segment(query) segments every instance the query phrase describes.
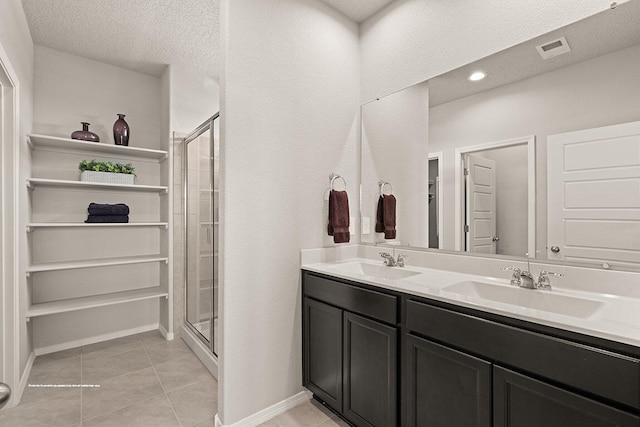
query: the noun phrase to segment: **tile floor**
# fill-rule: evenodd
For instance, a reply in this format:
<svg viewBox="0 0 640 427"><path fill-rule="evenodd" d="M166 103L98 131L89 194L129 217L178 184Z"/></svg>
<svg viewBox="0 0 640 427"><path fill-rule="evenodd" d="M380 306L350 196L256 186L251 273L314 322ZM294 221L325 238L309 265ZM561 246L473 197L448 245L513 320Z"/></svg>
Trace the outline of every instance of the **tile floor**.
<svg viewBox="0 0 640 427"><path fill-rule="evenodd" d="M349 425L314 399L312 399L260 425L259 427L348 427Z"/></svg>
<svg viewBox="0 0 640 427"><path fill-rule="evenodd" d="M168 342L156 331L139 334L36 357L28 382L32 385L42 384L99 385L95 388L82 387L62 388L26 387L19 406L0 412L0 426L22 427L53 426L183 426L213 426L217 407L217 382L181 339Z"/></svg>
<svg viewBox="0 0 640 427"><path fill-rule="evenodd" d="M214 417L217 412L217 382L180 338L167 343L157 330L37 357L31 370L28 385L97 385L101 387L26 387L19 406L0 412L0 427L88 426L105 426L126 427L130 426L157 427L169 426L188 427L214 426ZM310 400L262 424L261 427L314 427L349 426L315 400Z"/></svg>

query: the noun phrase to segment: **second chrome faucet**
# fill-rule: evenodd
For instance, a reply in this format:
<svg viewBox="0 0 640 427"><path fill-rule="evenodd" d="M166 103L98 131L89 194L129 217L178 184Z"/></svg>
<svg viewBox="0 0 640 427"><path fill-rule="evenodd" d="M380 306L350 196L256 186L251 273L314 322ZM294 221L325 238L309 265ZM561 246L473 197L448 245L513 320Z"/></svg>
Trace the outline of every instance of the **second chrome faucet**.
<svg viewBox="0 0 640 427"><path fill-rule="evenodd" d="M543 270L539 273L537 281L529 271L524 271L516 267L503 267L501 271L513 271L512 277L510 283L515 286L530 289L545 289L550 290L551 286L549 276L562 277L564 274L551 272Z"/></svg>
<svg viewBox="0 0 640 427"><path fill-rule="evenodd" d="M379 255L383 258L384 262L383 260L384 265L391 267L404 267L405 265L405 260L410 257L402 254L398 254L397 259L394 259L394 256L386 252L380 252Z"/></svg>

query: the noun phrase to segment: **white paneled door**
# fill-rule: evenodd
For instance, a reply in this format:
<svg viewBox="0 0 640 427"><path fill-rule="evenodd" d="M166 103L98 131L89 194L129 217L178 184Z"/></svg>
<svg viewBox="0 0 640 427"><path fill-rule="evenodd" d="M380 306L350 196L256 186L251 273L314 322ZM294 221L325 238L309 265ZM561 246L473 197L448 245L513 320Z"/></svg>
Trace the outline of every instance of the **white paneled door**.
<svg viewBox="0 0 640 427"><path fill-rule="evenodd" d="M548 136L548 243L547 254L549 259L583 261L611 262L632 265L640 264L640 122L627 123Z"/></svg>
<svg viewBox="0 0 640 427"><path fill-rule="evenodd" d="M495 161L475 155L469 154L466 157L466 222L467 226L466 241L467 252L496 254L496 184Z"/></svg>

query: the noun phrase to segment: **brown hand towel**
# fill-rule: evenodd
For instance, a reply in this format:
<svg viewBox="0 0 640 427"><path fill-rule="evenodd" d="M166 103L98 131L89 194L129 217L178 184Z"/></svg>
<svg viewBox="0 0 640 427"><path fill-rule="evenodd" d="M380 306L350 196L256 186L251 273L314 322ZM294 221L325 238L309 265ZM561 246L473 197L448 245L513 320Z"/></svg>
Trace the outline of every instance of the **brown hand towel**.
<svg viewBox="0 0 640 427"><path fill-rule="evenodd" d="M391 195L383 195L383 218L385 239L396 239L396 200L395 196Z"/></svg>
<svg viewBox="0 0 640 427"><path fill-rule="evenodd" d="M346 191L341 191L331 190L329 196L329 212L328 235L333 236L334 243L344 243L349 242L350 238L349 227L349 223L350 219L349 214L348 196Z"/></svg>

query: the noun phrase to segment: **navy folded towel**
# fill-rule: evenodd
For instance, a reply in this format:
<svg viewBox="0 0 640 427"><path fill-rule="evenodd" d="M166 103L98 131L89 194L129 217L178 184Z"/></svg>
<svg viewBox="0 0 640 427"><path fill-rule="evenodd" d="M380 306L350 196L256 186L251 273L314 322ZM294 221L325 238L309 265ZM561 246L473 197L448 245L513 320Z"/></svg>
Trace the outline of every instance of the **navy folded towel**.
<svg viewBox="0 0 640 427"><path fill-rule="evenodd" d="M92 215L102 216L111 215L124 216L129 215L129 207L125 204L106 204L90 203L88 209L89 214ZM115 222L121 222L120 220Z"/></svg>
<svg viewBox="0 0 640 427"><path fill-rule="evenodd" d="M85 223L128 223L129 219L128 215L89 215Z"/></svg>

